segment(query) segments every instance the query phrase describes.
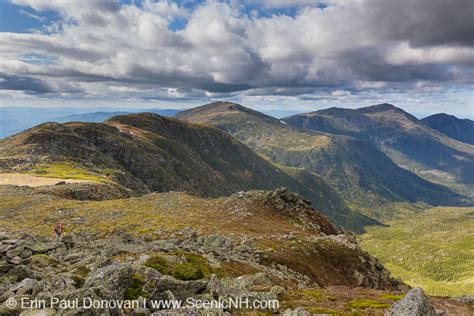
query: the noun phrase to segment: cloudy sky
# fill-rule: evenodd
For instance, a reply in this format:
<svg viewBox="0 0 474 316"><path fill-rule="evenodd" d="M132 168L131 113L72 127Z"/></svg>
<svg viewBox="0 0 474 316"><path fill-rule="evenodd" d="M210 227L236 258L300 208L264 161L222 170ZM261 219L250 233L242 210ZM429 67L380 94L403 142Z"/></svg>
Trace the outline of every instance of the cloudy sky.
<svg viewBox="0 0 474 316"><path fill-rule="evenodd" d="M210 1L122 1L0 0L0 106L20 105L53 106L88 106L185 107L222 99L234 101L259 109L285 109L308 110L332 106L353 107L389 102L413 112L422 113L445 112L474 117L474 1L470 0L284 0Z"/></svg>

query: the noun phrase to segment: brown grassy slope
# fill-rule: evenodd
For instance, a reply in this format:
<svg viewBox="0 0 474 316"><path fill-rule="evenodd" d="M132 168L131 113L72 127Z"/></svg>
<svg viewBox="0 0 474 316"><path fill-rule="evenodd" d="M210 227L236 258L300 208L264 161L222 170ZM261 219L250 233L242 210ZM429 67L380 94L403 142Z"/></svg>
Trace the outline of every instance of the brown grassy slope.
<svg viewBox="0 0 474 316"><path fill-rule="evenodd" d="M388 277L388 272L377 262L359 249L346 246L344 242L345 235L335 236L342 233L340 229L292 193L276 194L272 191L252 191L242 195L236 195L226 198L206 199L183 193L157 193L135 198L101 201L81 201L60 199L37 193L33 189L1 187L0 192L2 199L0 206L3 228L17 233L28 232L29 234L47 236L52 234L52 228L57 221L66 222L67 232L91 232L101 235L107 235L120 229L138 236L145 236L151 239L159 239L163 232L170 234L186 227L191 227L201 234L216 234L231 236L236 239L254 239L260 252L261 263L266 265L283 264L302 274L306 275L315 283L321 285L357 285L389 288L396 285Z"/></svg>
<svg viewBox="0 0 474 316"><path fill-rule="evenodd" d="M282 185L299 193L305 198L312 201L314 206L344 227L359 231L366 225L376 224L377 222L353 211L347 207L324 181L310 174L301 177L302 171L288 173L266 161L240 142L218 129L200 124L192 124L150 113L115 116L105 123L46 123L0 141L0 167L6 171L28 172L39 176L71 178L75 179L113 182L138 194L148 193L152 191L164 192L171 191L188 191L207 197L216 197L231 194L240 190L259 189L273 189ZM313 185L309 189L307 183Z"/></svg>

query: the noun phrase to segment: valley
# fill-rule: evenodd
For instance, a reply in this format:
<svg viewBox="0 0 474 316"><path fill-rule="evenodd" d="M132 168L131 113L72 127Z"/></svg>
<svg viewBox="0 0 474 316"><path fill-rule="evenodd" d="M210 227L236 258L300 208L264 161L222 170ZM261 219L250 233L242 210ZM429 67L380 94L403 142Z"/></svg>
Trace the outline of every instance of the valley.
<svg viewBox="0 0 474 316"><path fill-rule="evenodd" d="M474 293L474 250L472 246L474 242L474 208L442 207L435 207L418 214L409 216L398 220L388 222L389 227L377 229L370 229L360 237L362 248L380 259L392 273L411 286L420 286L433 295L459 296Z"/></svg>

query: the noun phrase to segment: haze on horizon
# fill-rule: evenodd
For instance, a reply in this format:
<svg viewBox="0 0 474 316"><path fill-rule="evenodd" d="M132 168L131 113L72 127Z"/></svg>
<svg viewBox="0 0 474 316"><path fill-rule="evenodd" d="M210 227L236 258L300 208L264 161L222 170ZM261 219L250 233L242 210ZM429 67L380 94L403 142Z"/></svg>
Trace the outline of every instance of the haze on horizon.
<svg viewBox="0 0 474 316"><path fill-rule="evenodd" d="M261 110L307 111L335 106L353 108L387 102L413 113L429 114L443 112L470 118L474 117L473 87L474 79L474 2L467 0L404 0L396 1L364 0L328 0L324 1L298 0L196 1L97 1L7 0L0 2L0 107L13 106L148 108L186 108L218 100L228 100Z"/></svg>

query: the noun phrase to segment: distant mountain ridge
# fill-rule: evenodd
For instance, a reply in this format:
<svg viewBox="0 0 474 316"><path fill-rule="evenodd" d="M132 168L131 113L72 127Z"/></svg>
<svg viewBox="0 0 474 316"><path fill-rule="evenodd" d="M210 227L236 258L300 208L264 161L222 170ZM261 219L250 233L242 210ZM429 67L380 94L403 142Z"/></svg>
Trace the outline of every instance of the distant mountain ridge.
<svg viewBox="0 0 474 316"><path fill-rule="evenodd" d="M177 109L131 109L129 108L118 110L112 107L99 107L90 108L86 107L66 107L62 108L52 107L0 107L0 138L10 136L42 123L55 121L60 123L72 121L93 122L101 122L115 115L136 113L143 112L151 112L166 116L173 116L181 110Z"/></svg>
<svg viewBox="0 0 474 316"><path fill-rule="evenodd" d="M122 115L132 114L137 112L125 111L116 111L112 112L100 111L88 113L80 114L73 114L61 117L56 118L55 121L62 122L60 123L67 122L75 121L82 122L101 122L109 119L115 116ZM174 116L182 110L174 109L151 109L146 112L154 113L163 116L167 116L171 117Z"/></svg>
<svg viewBox="0 0 474 316"><path fill-rule="evenodd" d="M289 168L277 168L257 155L247 147L227 134L213 127L187 123L176 119L163 117L153 113L142 113L116 116L103 123L94 123L72 122L63 124L55 123L48 123L40 125L13 136L0 140L0 168L5 171L26 172L41 176L53 176L59 172L64 176L73 176L79 173L86 179L91 178L115 183L138 194L151 192L186 191L206 197L218 197L232 194L238 191L252 189L273 189L283 186L300 194L313 203L314 207L333 219L339 224L357 231L366 225L378 223L348 208L335 192L318 176L301 170Z"/></svg>
<svg viewBox="0 0 474 316"><path fill-rule="evenodd" d="M424 180L412 173L395 165L388 157L364 141L345 136L332 135L290 126L285 122L233 103L225 102L217 102L180 112L176 117L191 122L208 124L219 128L229 133L246 144L256 152L279 164L289 166L301 168L321 175L346 199L355 205L366 208L371 212L373 208L386 203L401 201L407 201L411 202L422 201L434 204L455 203L459 197L448 189Z"/></svg>
<svg viewBox="0 0 474 316"><path fill-rule="evenodd" d="M467 119L460 119L455 116L442 113L439 114L435 114L428 117L422 119L421 122L438 131L445 134L450 137L459 141L473 145L474 145L474 121Z"/></svg>
<svg viewBox="0 0 474 316"><path fill-rule="evenodd" d="M412 115L390 104L380 104L364 108L352 109L333 108L292 116L282 119L287 123L293 126L323 132L354 137L369 142L389 156L392 160L402 167L412 171L426 179L449 185L461 185L469 189L474 187L474 178L470 175L474 174L474 146L457 141L433 129Z"/></svg>

